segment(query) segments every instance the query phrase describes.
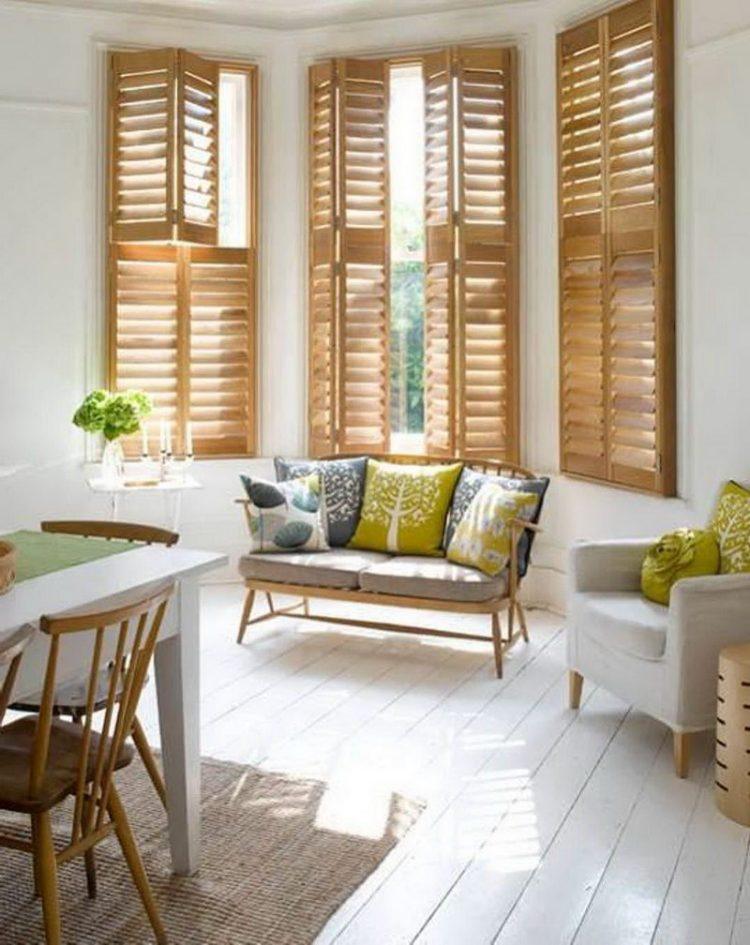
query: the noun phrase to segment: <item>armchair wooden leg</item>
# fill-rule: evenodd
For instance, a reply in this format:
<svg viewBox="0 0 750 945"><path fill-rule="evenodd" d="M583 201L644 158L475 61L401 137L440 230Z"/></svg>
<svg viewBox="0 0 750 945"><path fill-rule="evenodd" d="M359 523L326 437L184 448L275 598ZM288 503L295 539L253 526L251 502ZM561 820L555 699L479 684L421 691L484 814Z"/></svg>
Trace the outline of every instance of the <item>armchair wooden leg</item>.
<svg viewBox="0 0 750 945"><path fill-rule="evenodd" d="M569 670L569 707L572 709L579 709L580 706L584 677L576 671Z"/></svg>
<svg viewBox="0 0 750 945"><path fill-rule="evenodd" d="M503 642L502 638L500 618L499 614L496 612L491 614L494 655L497 678L502 678L503 674Z"/></svg>
<svg viewBox="0 0 750 945"><path fill-rule="evenodd" d="M675 772L678 778L686 778L689 772L690 758L691 733L674 731L673 734L673 743Z"/></svg>
<svg viewBox="0 0 750 945"><path fill-rule="evenodd" d="M47 945L61 945L61 932L56 860L49 813L32 815L34 822L33 835L35 872L38 878L42 900L46 941Z"/></svg>
<svg viewBox="0 0 750 945"><path fill-rule="evenodd" d="M237 641L238 644L242 644L244 636L249 620L255 596L255 589L248 589L241 618Z"/></svg>
<svg viewBox="0 0 750 945"><path fill-rule="evenodd" d="M148 878L146 874L121 801L113 783L110 787L110 794L108 802L108 811L115 825L116 833L124 856L159 945L166 945L167 941L166 935L151 888Z"/></svg>
<svg viewBox="0 0 750 945"><path fill-rule="evenodd" d="M133 722L132 733L133 741L156 791L165 809L167 805L166 788L163 778L150 747L144 731L140 722L136 716Z"/></svg>

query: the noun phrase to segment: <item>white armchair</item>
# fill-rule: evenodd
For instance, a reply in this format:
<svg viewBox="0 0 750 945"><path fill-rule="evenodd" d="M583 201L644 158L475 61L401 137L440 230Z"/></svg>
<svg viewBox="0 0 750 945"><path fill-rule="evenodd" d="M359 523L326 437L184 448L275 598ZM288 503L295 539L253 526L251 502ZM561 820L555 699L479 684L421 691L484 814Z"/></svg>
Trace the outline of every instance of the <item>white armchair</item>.
<svg viewBox="0 0 750 945"><path fill-rule="evenodd" d="M730 644L750 642L750 573L683 579L673 586L669 608L649 601L640 594L640 571L645 552L655 539L583 542L572 547L570 558L571 583L568 603L567 640L571 708L579 707L584 678L593 681L671 728L674 734L675 770L680 778L688 773L690 733L715 728L716 710L716 681L719 650Z"/></svg>

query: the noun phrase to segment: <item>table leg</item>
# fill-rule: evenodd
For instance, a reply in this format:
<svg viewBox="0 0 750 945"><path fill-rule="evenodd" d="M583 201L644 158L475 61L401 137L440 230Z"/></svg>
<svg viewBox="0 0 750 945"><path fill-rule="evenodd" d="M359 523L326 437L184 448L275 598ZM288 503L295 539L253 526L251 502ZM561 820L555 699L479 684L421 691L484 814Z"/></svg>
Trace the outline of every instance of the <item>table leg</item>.
<svg viewBox="0 0 750 945"><path fill-rule="evenodd" d="M185 579L180 582L179 597L179 632L159 642L155 654L156 684L169 824L169 833L173 870L177 875L191 875L198 870L200 863L200 748L199 725L199 586L196 579Z"/></svg>

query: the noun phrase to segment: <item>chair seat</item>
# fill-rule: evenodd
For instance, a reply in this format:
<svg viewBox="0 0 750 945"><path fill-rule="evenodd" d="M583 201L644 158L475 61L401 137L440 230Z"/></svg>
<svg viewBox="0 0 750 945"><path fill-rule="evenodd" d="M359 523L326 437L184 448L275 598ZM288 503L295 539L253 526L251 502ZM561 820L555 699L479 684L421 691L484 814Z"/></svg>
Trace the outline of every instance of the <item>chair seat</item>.
<svg viewBox="0 0 750 945"><path fill-rule="evenodd" d="M359 574L364 569L389 559L388 555L378 552L340 548L319 552L299 552L274 554L256 553L241 556L238 569L243 577L265 581L335 588L357 588L359 584Z"/></svg>
<svg viewBox="0 0 750 945"><path fill-rule="evenodd" d="M648 600L639 593L633 592L613 593L578 593L576 604L577 620L583 632L603 646L617 649L643 659L656 660L663 658L666 644L669 608Z"/></svg>
<svg viewBox="0 0 750 945"><path fill-rule="evenodd" d="M75 793L84 727L57 719L52 720L48 755L44 778L38 794L32 798L29 794L29 779L37 722L37 716L26 716L0 728L0 809L29 813L37 813L49 810L70 794ZM101 736L92 730L91 735L87 781L92 781ZM132 760L134 752L132 746L124 744L114 765L116 770L127 766Z"/></svg>
<svg viewBox="0 0 750 945"><path fill-rule="evenodd" d="M507 590L507 575L504 573L496 577L490 577L475 569L454 563L440 557L412 556L394 556L385 562L374 565L360 573L359 585L363 590L400 596L428 598L458 602L480 602L506 596Z"/></svg>

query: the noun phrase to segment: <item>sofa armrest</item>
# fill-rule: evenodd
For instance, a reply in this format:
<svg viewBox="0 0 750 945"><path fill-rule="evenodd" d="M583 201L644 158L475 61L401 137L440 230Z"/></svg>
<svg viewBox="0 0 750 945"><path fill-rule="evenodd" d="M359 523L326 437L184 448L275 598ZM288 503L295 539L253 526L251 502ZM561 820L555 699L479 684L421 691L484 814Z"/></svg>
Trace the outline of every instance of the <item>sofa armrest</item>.
<svg viewBox="0 0 750 945"><path fill-rule="evenodd" d="M667 670L665 697L668 717L677 719L684 728L706 728L712 724L716 707L716 682L719 652L725 646L750 642L750 573L682 579L674 585L671 593L665 658Z"/></svg>
<svg viewBox="0 0 750 945"><path fill-rule="evenodd" d="M569 567L572 592L630 592L640 590L640 580L642 563L647 550L657 540L653 538L597 541L584 541L573 544L569 556Z"/></svg>

